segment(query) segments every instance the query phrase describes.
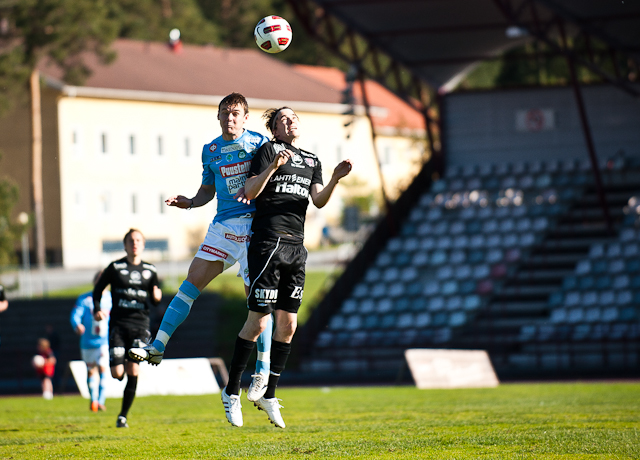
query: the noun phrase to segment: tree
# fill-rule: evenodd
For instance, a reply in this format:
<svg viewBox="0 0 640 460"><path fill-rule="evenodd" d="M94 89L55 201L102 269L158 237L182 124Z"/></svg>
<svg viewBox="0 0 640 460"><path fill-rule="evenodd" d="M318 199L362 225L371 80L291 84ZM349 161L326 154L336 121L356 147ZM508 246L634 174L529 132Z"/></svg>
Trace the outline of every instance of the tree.
<svg viewBox="0 0 640 460"><path fill-rule="evenodd" d="M43 58L56 64L64 71L64 81L73 84L80 84L89 74L89 70L82 60L83 53L92 52L104 62L108 62L116 56L108 47L116 37L119 30L117 24L109 18L109 0L11 0L0 3L0 19L4 24L0 33L0 83L5 90L0 94L0 107L9 108L14 100L25 97L29 76Z"/></svg>
<svg viewBox="0 0 640 460"><path fill-rule="evenodd" d="M18 189L16 185L6 180L0 179L0 267L11 265L16 263L15 247L20 238L24 228L23 224L12 223L10 219L12 210L18 199Z"/></svg>

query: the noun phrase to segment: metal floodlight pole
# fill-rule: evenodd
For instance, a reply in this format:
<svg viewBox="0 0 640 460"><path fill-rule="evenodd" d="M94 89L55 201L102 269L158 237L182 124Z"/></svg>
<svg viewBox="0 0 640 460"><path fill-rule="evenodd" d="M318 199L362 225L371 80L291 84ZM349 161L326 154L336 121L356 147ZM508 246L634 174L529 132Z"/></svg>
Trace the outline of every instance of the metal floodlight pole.
<svg viewBox="0 0 640 460"><path fill-rule="evenodd" d="M574 62L570 55L566 55L566 59L570 74L571 81L582 127L596 185L596 188L603 213L609 232L613 231L613 224L603 186L596 153L591 131L582 94L576 72ZM563 22L559 21L558 26L560 31L560 35L564 48L568 50L568 43Z"/></svg>

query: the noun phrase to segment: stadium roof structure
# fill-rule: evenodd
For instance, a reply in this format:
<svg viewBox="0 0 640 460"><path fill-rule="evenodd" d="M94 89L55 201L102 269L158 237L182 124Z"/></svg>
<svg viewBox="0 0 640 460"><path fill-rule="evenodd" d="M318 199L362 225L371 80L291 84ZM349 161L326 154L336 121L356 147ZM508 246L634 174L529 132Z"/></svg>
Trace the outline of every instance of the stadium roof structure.
<svg viewBox="0 0 640 460"><path fill-rule="evenodd" d="M597 168L597 160L576 72L578 66L586 67L604 82L614 85L634 97L640 97L640 91L633 81L640 66L640 2L629 0L604 1L600 0L286 0L309 33L356 68L360 79L370 78L389 88L423 114L428 144L432 154L434 170L441 172L444 164L439 114L439 95L452 89L464 75L480 62L498 58L505 51L531 41L545 44L552 54L565 57L575 93L588 152L593 166L603 207L607 213ZM620 63L625 61L634 65L636 72L622 72Z"/></svg>
<svg viewBox="0 0 640 460"><path fill-rule="evenodd" d="M378 62L380 72L375 79L386 81L396 70L406 71L435 89L450 89L457 80L480 61L495 59L504 51L529 41L536 40L549 44L555 51L586 66L607 81L637 95L637 90L628 85L623 76L607 73L595 54L587 59L572 50L572 43L581 38L593 43L605 43L613 59L618 52L640 62L640 2L629 0L604 1L595 0L289 0L290 4L309 32L330 48L350 61L362 63L387 56L387 68L382 61ZM364 45L351 43L356 35L364 41Z"/></svg>

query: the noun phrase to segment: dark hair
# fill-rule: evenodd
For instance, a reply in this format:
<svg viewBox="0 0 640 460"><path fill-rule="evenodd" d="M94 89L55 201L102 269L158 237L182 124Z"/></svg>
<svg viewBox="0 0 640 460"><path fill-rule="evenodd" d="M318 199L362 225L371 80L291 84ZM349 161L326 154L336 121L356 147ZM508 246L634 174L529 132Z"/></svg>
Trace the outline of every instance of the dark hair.
<svg viewBox="0 0 640 460"><path fill-rule="evenodd" d="M275 124L277 115L281 110L288 109L294 112L290 107L284 106L279 108L272 108L268 109L263 113L262 118L266 120L265 123L266 128L274 135Z"/></svg>
<svg viewBox="0 0 640 460"><path fill-rule="evenodd" d="M145 238L141 231L135 228L130 228L128 232L125 235L123 239L123 243L126 244L126 241L127 239L132 233L137 232L141 234L144 242L145 241L147 240Z"/></svg>
<svg viewBox="0 0 640 460"><path fill-rule="evenodd" d="M223 106L235 106L237 105L242 107L246 115L249 109L248 104L245 97L241 93L233 92L222 99L220 103L218 109L218 113Z"/></svg>

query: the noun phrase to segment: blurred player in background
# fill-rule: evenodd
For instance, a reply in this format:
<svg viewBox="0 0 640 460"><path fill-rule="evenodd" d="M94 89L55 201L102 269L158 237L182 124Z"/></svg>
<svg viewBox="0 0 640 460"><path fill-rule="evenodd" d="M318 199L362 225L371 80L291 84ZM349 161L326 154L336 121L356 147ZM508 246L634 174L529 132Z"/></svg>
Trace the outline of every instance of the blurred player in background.
<svg viewBox="0 0 640 460"><path fill-rule="evenodd" d="M80 343L81 356L87 367L87 383L90 395L90 409L94 412L101 410L106 410L105 403L106 398L105 386L109 364L108 319L104 319L97 321L94 317L92 291L79 296L71 313L70 321L75 333L81 336ZM101 310L108 316L112 305L111 293L104 290L100 303ZM93 284L95 285L103 271L98 271L94 277Z"/></svg>
<svg viewBox="0 0 640 460"><path fill-rule="evenodd" d="M149 329L150 325L149 312L150 304L156 305L161 301L162 295L155 266L142 260L141 256L145 247L145 239L140 231L132 228L124 236L125 257L111 263L102 273L96 283L92 294L95 321L101 321L109 318L109 349L111 373L114 378L122 381L126 371L127 381L124 391L121 411L115 425L120 428L128 428L127 415L135 397L139 372L138 362L127 359L127 353L131 348L144 346L149 340L151 336ZM103 292L109 284L111 288L112 306L110 316L100 308Z"/></svg>
<svg viewBox="0 0 640 460"><path fill-rule="evenodd" d="M37 354L33 357L32 362L37 374L41 381L41 385L43 398L48 400L53 399L53 389L52 378L55 372L56 359L48 339L44 338L39 338L37 345Z"/></svg>
<svg viewBox="0 0 640 460"><path fill-rule="evenodd" d="M249 281L246 257L255 205L244 200L239 201L233 198L243 187L255 150L269 140L264 135L244 129L244 125L249 116L247 100L240 93L231 93L219 103L218 118L223 134L202 148L202 182L196 195L192 199L181 195L171 197L166 201L167 205L187 210L205 205L217 195L217 212L200 247L189 268L188 274L166 311L153 344L142 348L135 348L130 351L130 358L157 365L161 362L167 343L176 329L187 317L195 300L209 283L226 269L238 262L240 269L238 276L243 278L247 295ZM258 360L248 396L256 401L265 393L269 372L269 353L271 341L270 321L258 341Z"/></svg>
<svg viewBox="0 0 640 460"><path fill-rule="evenodd" d="M343 161L337 165L327 186L323 186L321 164L317 156L294 146L299 137L297 116L291 108L284 107L277 109L270 109L265 112L266 125L275 139L259 148L253 160L245 185L244 198L250 200L255 198L256 212L252 227L253 232L248 254L250 289L248 300L249 311L247 319L237 338L229 372L229 382L221 395L228 421L235 426L243 426L240 399L240 380L258 336L265 328L273 311L275 318L275 329L272 342L270 375L266 393L253 404L265 411L273 425L282 428L286 426L279 411L281 407L275 394L277 384L291 350L291 342L297 326L297 313L302 300L307 252L303 244L306 212L310 197L316 207L321 208L326 205L340 179L349 174L352 166L350 160Z"/></svg>
<svg viewBox="0 0 640 460"><path fill-rule="evenodd" d="M1 284L0 287L0 313L8 309L8 305L9 303L7 299L5 293L4 288Z"/></svg>

